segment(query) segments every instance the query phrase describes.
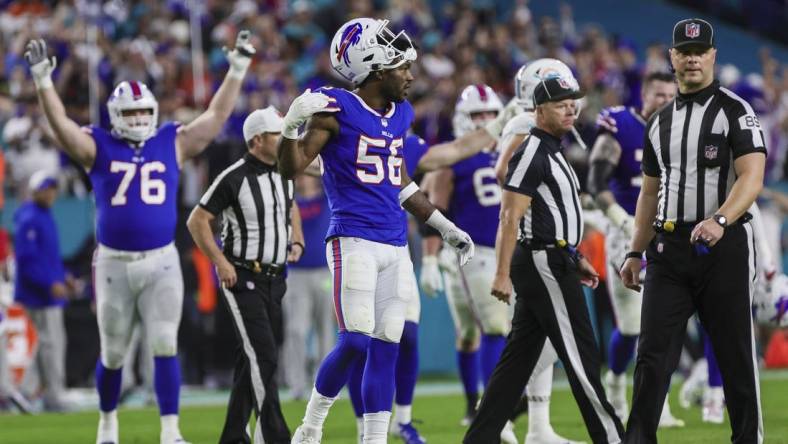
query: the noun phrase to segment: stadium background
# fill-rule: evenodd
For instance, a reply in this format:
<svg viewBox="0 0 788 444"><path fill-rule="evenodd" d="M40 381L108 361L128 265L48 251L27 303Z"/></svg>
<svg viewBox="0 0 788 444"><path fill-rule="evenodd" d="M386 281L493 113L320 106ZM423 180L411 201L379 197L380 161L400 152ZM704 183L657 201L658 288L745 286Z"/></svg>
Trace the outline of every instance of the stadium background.
<svg viewBox="0 0 788 444"><path fill-rule="evenodd" d="M181 219L176 242L182 256L187 295L180 337L185 383L192 385L224 386L232 363L233 331L224 309L217 303L215 284L197 255L184 224L185 217L214 176L244 151L240 127L248 111L271 104L284 113L293 98L307 87L344 84L331 72L327 46L335 30L350 17L369 16L391 19L393 29L405 29L420 48L410 95L416 111L415 131L431 145L451 138L452 107L461 88L470 83L488 83L506 100L513 95L513 73L528 60L549 56L568 62L589 95L578 126L587 145L593 143L595 114L603 107L620 104L638 106L640 80L645 72L668 70L666 54L672 25L681 18L697 16L711 20L716 30L718 78L751 102L769 129L768 187L786 192L788 129L788 6L785 1L704 0L666 1L525 1L468 0L459 2L432 0L196 1L0 1L0 143L5 157L3 227L11 231L14 206L25 197L25 183L34 170L59 167L63 194L55 207L65 262L75 274L89 278L93 240L93 205L86 176L54 148L35 98L34 86L21 53L27 40L44 36L59 61L54 80L71 117L81 123L110 124L104 104L113 85L123 79L144 81L151 87L160 103L160 120L190 120L203 108L221 80L227 66L220 48L231 45L238 29L251 29L259 53L245 81L242 96L223 132L200 158L184 166L180 191ZM98 348L89 284L81 298L71 302L67 310L69 385L88 387ZM421 367L423 374L455 373L454 336L445 298L422 299ZM589 293L602 338L611 326L606 295ZM573 146L573 162L582 176L586 154ZM786 240L784 229L779 251Z"/></svg>

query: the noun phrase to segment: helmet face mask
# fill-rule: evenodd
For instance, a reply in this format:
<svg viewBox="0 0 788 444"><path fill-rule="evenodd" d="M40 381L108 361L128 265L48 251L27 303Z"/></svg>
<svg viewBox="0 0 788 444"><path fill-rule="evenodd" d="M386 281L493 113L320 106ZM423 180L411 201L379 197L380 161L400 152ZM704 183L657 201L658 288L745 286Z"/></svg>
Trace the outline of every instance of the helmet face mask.
<svg viewBox="0 0 788 444"><path fill-rule="evenodd" d="M453 119L453 128L455 137L461 137L469 132L473 131L482 127L496 116L503 109L503 105L499 98L492 88L487 85L470 85L464 88L457 102Z"/></svg>
<svg viewBox="0 0 788 444"><path fill-rule="evenodd" d="M158 122L158 104L152 93L144 83L133 81L125 81L118 84L109 98L107 104L113 133L119 137L137 143L143 142L155 134Z"/></svg>
<svg viewBox="0 0 788 444"><path fill-rule="evenodd" d="M369 18L358 18L345 23L335 34L331 44L330 60L335 71L341 76L355 85L362 83L368 76L372 72L398 68L405 63L415 61L417 57L416 50L405 30L395 34L387 26L389 20L377 20Z"/></svg>

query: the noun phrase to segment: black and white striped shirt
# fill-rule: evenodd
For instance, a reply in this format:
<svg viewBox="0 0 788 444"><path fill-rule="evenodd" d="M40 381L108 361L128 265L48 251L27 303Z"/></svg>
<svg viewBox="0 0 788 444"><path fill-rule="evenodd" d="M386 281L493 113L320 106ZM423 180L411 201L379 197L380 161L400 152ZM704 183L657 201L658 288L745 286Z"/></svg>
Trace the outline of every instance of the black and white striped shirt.
<svg viewBox="0 0 788 444"><path fill-rule="evenodd" d="M200 206L214 215L222 214L222 242L225 255L246 260L256 260L265 264L285 264L291 229L291 210L293 203L293 181L282 178L278 172L276 166L267 164L247 152L244 157L223 171L216 179L200 200Z"/></svg>
<svg viewBox="0 0 788 444"><path fill-rule="evenodd" d="M520 224L520 238L543 244L553 244L558 240L565 240L569 245L576 246L582 238L584 221L579 196L580 185L577 176L563 155L560 139L538 128L533 128L529 136L515 153L509 163L504 189L529 196L533 199Z"/></svg>
<svg viewBox="0 0 788 444"><path fill-rule="evenodd" d="M694 94L680 95L652 116L646 128L642 165L644 175L660 178L660 184L657 219L690 224L714 216L727 197L736 179L734 160L743 155L755 152L766 152L764 139L757 116L747 102L715 81L708 87Z"/></svg>

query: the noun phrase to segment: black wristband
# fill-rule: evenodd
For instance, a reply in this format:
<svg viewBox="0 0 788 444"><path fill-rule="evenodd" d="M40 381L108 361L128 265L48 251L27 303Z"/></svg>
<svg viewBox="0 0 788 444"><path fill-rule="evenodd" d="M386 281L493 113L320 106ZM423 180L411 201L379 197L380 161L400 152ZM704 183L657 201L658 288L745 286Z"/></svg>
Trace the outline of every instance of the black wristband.
<svg viewBox="0 0 788 444"><path fill-rule="evenodd" d="M642 259L643 253L641 252L633 251L629 251L625 256L625 260L631 258L633 258Z"/></svg>

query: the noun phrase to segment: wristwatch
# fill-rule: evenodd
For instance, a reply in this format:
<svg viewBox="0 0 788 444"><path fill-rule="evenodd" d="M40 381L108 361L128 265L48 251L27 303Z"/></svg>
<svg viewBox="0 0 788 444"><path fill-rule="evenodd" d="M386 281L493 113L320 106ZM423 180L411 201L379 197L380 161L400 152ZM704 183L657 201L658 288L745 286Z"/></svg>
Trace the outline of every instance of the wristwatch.
<svg viewBox="0 0 788 444"><path fill-rule="evenodd" d="M728 223L728 222L727 218L723 215L718 213L713 216L713 218L721 227L726 228Z"/></svg>

